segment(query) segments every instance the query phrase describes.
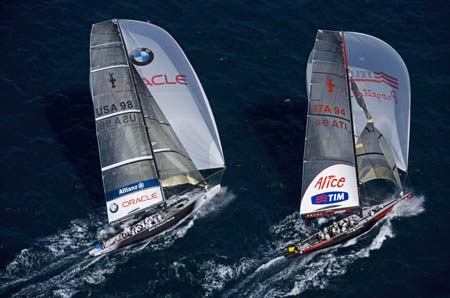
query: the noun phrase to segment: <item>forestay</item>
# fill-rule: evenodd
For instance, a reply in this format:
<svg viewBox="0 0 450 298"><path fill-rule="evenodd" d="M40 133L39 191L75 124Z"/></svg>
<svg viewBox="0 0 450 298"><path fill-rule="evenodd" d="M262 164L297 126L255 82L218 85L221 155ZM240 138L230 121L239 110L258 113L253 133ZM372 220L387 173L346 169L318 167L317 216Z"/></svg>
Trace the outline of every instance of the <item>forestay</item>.
<svg viewBox="0 0 450 298"><path fill-rule="evenodd" d="M216 125L208 101L197 76L182 50L173 38L165 31L159 27L149 23L129 20L119 20L120 28L126 45L127 53L136 70L175 132L198 170L220 168L225 166L221 145Z"/></svg>
<svg viewBox="0 0 450 298"><path fill-rule="evenodd" d="M309 82L308 91L308 110L304 157L302 184L302 199L300 209L302 216L309 217L318 216L340 212L348 212L359 207L358 186L356 174L355 155L352 131L351 109L348 91L346 68L344 61L342 38L339 32L326 31L318 30L316 41L311 57L311 64L307 70Z"/></svg>
<svg viewBox="0 0 450 298"><path fill-rule="evenodd" d="M90 52L90 82L95 114L97 136L104 189L107 202L108 220L112 222L127 217L147 208L161 203L163 199L160 185L157 175L148 136L145 128L141 105L135 88L126 53L119 32L117 25L113 20L93 25L91 33Z"/></svg>

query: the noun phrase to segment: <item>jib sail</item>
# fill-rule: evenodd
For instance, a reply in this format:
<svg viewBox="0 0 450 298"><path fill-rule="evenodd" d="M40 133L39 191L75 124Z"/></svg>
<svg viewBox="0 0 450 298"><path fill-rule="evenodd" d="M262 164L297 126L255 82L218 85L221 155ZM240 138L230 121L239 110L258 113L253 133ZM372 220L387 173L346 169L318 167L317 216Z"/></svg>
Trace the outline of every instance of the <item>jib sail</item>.
<svg viewBox="0 0 450 298"><path fill-rule="evenodd" d="M120 220L142 210L161 203L163 198L148 134L145 125L143 110L134 82L132 71L129 66L127 55L116 22L108 21L93 25L91 34L90 49L90 84L94 107L97 136L105 197L107 202L108 222Z"/></svg>
<svg viewBox="0 0 450 298"><path fill-rule="evenodd" d="M190 157L198 170L225 168L222 149L217 129L212 112L205 94L196 74L181 48L173 38L163 29L150 23L128 20L119 20L120 26L126 46L127 52L133 65L144 84L152 96L184 147L186 152L181 153Z"/></svg>
<svg viewBox="0 0 450 298"><path fill-rule="evenodd" d="M410 83L407 68L401 57L390 45L379 39L366 34L351 32L345 32L345 42L347 50L348 68L352 79L357 86L373 119L373 125L385 139L391 149L396 166L403 171L407 172L409 145L410 121ZM354 120L355 135L357 139L361 137L368 121L359 107L354 107ZM352 100L356 99L352 91Z"/></svg>
<svg viewBox="0 0 450 298"><path fill-rule="evenodd" d="M302 197L300 209L301 216L311 217L343 212L349 212L359 207L358 187L352 122L351 109L348 90L346 65L344 58L344 47L342 35L338 32L318 30L314 48L312 52L312 62L308 69L308 109L302 183Z"/></svg>

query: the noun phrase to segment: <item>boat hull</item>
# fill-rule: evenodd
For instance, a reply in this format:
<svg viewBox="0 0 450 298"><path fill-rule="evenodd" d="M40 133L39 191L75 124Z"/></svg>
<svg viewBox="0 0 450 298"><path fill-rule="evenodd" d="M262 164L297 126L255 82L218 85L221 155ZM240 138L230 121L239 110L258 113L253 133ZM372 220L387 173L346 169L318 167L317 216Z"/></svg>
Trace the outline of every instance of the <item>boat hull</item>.
<svg viewBox="0 0 450 298"><path fill-rule="evenodd" d="M174 228L183 222L208 201L214 197L220 190L220 185L216 185L207 191L197 195L186 201L178 203L164 211L164 219L160 222L152 227L141 231L138 233L125 239L118 241L113 241L118 236L115 236L105 242L109 242L108 246L97 247L89 251L90 256L97 256L105 254L126 246L128 246L144 239L148 239L168 231Z"/></svg>
<svg viewBox="0 0 450 298"><path fill-rule="evenodd" d="M317 233L294 246L289 247L287 252L286 250L283 255L288 258L295 257L334 246L359 236L367 232L371 229L383 218L392 211L395 206L402 201L412 198L413 194L412 193L399 197L385 204L372 207L367 210L359 222L345 232L326 240L320 241Z"/></svg>

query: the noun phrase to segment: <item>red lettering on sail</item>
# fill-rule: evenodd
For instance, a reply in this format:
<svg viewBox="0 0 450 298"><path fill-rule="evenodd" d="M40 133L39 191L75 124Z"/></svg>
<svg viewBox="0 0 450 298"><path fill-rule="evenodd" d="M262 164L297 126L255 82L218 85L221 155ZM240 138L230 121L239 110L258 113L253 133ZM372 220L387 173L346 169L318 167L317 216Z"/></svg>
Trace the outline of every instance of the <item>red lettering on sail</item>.
<svg viewBox="0 0 450 298"><path fill-rule="evenodd" d="M327 175L329 176L320 177L318 181L316 183L314 187L315 188L319 190L326 189L331 187L336 188L341 188L344 186L345 182L345 177L342 177L338 178L334 175Z"/></svg>
<svg viewBox="0 0 450 298"><path fill-rule="evenodd" d="M313 112L316 113L326 113L339 116L344 116L347 114L346 113L345 109L337 106L331 106L327 104L320 104L314 103L313 106Z"/></svg>
<svg viewBox="0 0 450 298"><path fill-rule="evenodd" d="M153 86L172 85L188 85L188 83L185 75L179 74L178 74L173 77L167 74L157 74L153 75L149 78L145 77L141 77L145 85L155 87Z"/></svg>
<svg viewBox="0 0 450 298"><path fill-rule="evenodd" d="M125 208L131 206L153 199L157 199L157 193L155 192L151 193L153 194L148 195L144 195L122 202L121 206Z"/></svg>

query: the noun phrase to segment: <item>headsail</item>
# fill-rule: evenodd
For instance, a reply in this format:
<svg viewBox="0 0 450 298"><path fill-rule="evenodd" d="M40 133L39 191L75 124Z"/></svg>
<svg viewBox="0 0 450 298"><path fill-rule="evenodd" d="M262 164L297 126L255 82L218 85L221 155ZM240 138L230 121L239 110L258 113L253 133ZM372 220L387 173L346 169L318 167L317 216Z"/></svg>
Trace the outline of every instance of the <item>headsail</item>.
<svg viewBox="0 0 450 298"><path fill-rule="evenodd" d="M351 110L348 89L346 67L344 59L342 36L339 32L319 30L316 37L316 42L311 56L312 62L306 72L309 76L308 97L308 113L304 157L302 184L302 199L300 209L302 216L308 217L317 216L339 212L348 212L360 206L359 200L354 143L353 139Z"/></svg>
<svg viewBox="0 0 450 298"><path fill-rule="evenodd" d="M392 150L395 163L400 170L407 171L408 163L410 120L410 86L409 75L405 64L400 56L390 45L379 39L365 34L352 32L345 32L345 40L350 74L360 91L369 111L373 118L375 127L384 137ZM362 115L360 110L354 108L354 125L356 138L360 137L366 127L367 119Z"/></svg>
<svg viewBox="0 0 450 298"><path fill-rule="evenodd" d="M223 154L217 128L206 96L195 72L181 49L174 39L164 30L159 27L149 23L129 20L119 20L121 30L126 46L127 52L142 80L150 92L181 142L192 161L199 170L219 168L225 167Z"/></svg>
<svg viewBox="0 0 450 298"><path fill-rule="evenodd" d="M368 109L362 94L353 78L350 78L350 85L353 96L352 101L357 103L353 108L353 114L358 113L358 106L361 108L365 116L366 126L356 141L356 152L359 178L360 184L376 179L386 179L391 181L396 184L399 190L403 189L397 168L394 160L392 151L389 146L384 137L374 125L374 120Z"/></svg>
<svg viewBox="0 0 450 298"><path fill-rule="evenodd" d="M107 202L107 208L109 222L120 220L142 210L161 203L163 199L148 135L146 132L141 103L137 95L127 57L116 22L108 21L93 25L91 34L90 67L90 84L94 107L98 142L104 189Z"/></svg>
<svg viewBox="0 0 450 298"><path fill-rule="evenodd" d="M144 116L146 127L152 143L152 148L155 159L160 180L163 187L168 187L186 184L195 185L203 181L203 177L197 169L190 158L167 119L161 111L157 103L144 84L134 67L131 67L137 92L142 102L142 109Z"/></svg>

